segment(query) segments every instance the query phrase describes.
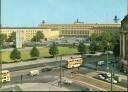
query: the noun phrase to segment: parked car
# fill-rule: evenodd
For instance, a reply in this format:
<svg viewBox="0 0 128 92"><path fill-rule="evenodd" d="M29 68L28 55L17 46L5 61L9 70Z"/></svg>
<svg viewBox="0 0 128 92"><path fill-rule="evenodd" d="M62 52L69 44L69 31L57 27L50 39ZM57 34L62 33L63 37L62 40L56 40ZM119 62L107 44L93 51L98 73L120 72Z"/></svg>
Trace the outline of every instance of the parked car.
<svg viewBox="0 0 128 92"><path fill-rule="evenodd" d="M106 73L107 77L111 77L111 73Z"/></svg>
<svg viewBox="0 0 128 92"><path fill-rule="evenodd" d="M113 77L112 79L112 83L116 84L117 82L118 84L117 79L116 81ZM106 81L110 83L111 83L111 78L107 78Z"/></svg>
<svg viewBox="0 0 128 92"><path fill-rule="evenodd" d="M103 80L106 78L102 75L100 74L99 74L98 77Z"/></svg>
<svg viewBox="0 0 128 92"><path fill-rule="evenodd" d="M105 73L107 76L108 77L110 78L111 77L111 73ZM114 74L112 72L112 77L114 77Z"/></svg>
<svg viewBox="0 0 128 92"><path fill-rule="evenodd" d="M51 71L53 69L49 67L45 67L41 69L42 72Z"/></svg>
<svg viewBox="0 0 128 92"><path fill-rule="evenodd" d="M62 82L65 84L71 84L72 82L72 80L63 80Z"/></svg>
<svg viewBox="0 0 128 92"><path fill-rule="evenodd" d="M105 54L113 54L113 51L106 51Z"/></svg>
<svg viewBox="0 0 128 92"><path fill-rule="evenodd" d="M98 61L98 65L100 65L100 66L105 64L105 61Z"/></svg>

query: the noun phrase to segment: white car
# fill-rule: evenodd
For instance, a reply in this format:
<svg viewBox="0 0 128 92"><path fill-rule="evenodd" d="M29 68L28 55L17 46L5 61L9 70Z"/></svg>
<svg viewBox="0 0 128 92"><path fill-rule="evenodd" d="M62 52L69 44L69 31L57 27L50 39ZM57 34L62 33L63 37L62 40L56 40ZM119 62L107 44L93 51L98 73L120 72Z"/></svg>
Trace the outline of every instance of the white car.
<svg viewBox="0 0 128 92"><path fill-rule="evenodd" d="M111 73L106 73L107 77L111 78L109 77L111 77ZM113 72L112 75L113 76L114 76Z"/></svg>
<svg viewBox="0 0 128 92"><path fill-rule="evenodd" d="M111 77L111 73L106 73L107 77Z"/></svg>
<svg viewBox="0 0 128 92"><path fill-rule="evenodd" d="M115 83L119 83L114 79L112 77L112 83L117 84ZM109 78L105 80L108 82L111 83L111 78Z"/></svg>
<svg viewBox="0 0 128 92"><path fill-rule="evenodd" d="M113 51L106 51L105 54L113 54Z"/></svg>
<svg viewBox="0 0 128 92"><path fill-rule="evenodd" d="M100 75L98 75L99 78L104 80L106 78L104 76Z"/></svg>
<svg viewBox="0 0 128 92"><path fill-rule="evenodd" d="M29 73L30 77L31 76L39 75L39 70L31 70Z"/></svg>
<svg viewBox="0 0 128 92"><path fill-rule="evenodd" d="M105 61L98 61L98 65L104 65L105 63Z"/></svg>
<svg viewBox="0 0 128 92"><path fill-rule="evenodd" d="M62 82L66 84L71 84L73 82L70 80L63 80Z"/></svg>

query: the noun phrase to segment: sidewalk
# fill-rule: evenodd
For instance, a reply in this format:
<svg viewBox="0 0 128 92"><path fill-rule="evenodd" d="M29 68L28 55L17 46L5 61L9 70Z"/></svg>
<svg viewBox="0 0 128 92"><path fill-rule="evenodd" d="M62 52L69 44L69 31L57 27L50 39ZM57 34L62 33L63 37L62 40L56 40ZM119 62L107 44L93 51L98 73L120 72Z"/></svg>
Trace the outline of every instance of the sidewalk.
<svg viewBox="0 0 128 92"><path fill-rule="evenodd" d="M11 90L16 91L72 91L64 87L61 87L61 88L57 86L52 86L51 84L45 83L24 83L22 84L17 84L6 86L0 89L0 90L9 91L13 91ZM16 89L16 87L18 88L20 89Z"/></svg>
<svg viewBox="0 0 128 92"><path fill-rule="evenodd" d="M57 60L55 59L57 58L46 58L48 59L44 58L31 61L29 61L19 62L6 64L2 64L2 69L14 67L21 66L29 65L34 64L46 63L53 62L57 61L58 59L59 62L60 58L59 56L57 59ZM65 60L71 57L79 57L81 55L71 55L69 56L63 56L62 59Z"/></svg>

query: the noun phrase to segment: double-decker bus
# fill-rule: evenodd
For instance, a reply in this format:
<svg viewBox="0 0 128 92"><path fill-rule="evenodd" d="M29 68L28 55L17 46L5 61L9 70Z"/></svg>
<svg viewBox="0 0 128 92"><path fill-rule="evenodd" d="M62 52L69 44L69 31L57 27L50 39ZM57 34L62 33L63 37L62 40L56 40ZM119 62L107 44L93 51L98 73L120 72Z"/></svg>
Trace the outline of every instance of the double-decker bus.
<svg viewBox="0 0 128 92"><path fill-rule="evenodd" d="M0 71L0 80L2 83L5 82L9 82L10 80L10 72L7 70L2 70L4 71Z"/></svg>
<svg viewBox="0 0 128 92"><path fill-rule="evenodd" d="M80 67L81 64L82 66L83 59L80 57L76 58L71 58L65 61L65 67L67 68L71 68Z"/></svg>

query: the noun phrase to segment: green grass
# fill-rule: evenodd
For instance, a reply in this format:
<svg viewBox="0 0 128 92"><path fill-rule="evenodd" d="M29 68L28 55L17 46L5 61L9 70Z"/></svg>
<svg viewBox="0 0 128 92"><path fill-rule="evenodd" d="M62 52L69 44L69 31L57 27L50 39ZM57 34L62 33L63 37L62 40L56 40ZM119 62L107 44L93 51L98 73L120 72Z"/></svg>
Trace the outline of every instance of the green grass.
<svg viewBox="0 0 128 92"><path fill-rule="evenodd" d="M59 47L59 55L63 54L64 55L70 55L78 53L76 48L63 47ZM49 53L49 48L45 47L41 47L43 48L38 48L38 49L40 52L40 58L50 57L51 55ZM14 61L10 59L10 55L11 51L2 51L1 55L2 55L1 61L2 60L4 62L12 62ZM21 53L21 58L22 60L26 60L31 59L30 54L30 50L28 50L20 49Z"/></svg>
<svg viewBox="0 0 128 92"><path fill-rule="evenodd" d="M66 55L72 55L78 53L77 49L75 48L63 47L59 47L59 55L63 55L61 54ZM49 48L47 47L42 47L37 49L40 51L40 58L48 58L52 56L49 54ZM2 56L1 60L4 62L12 62L14 61L10 59L10 55L11 51L2 51ZM30 50L28 50L20 49L21 53L21 58L22 60L26 60L31 59L30 52ZM106 61L106 55L101 55L103 56L99 56L90 58L86 58L85 61L89 62L102 61L100 60ZM114 56L113 55L109 55L109 60L115 59L114 58Z"/></svg>

